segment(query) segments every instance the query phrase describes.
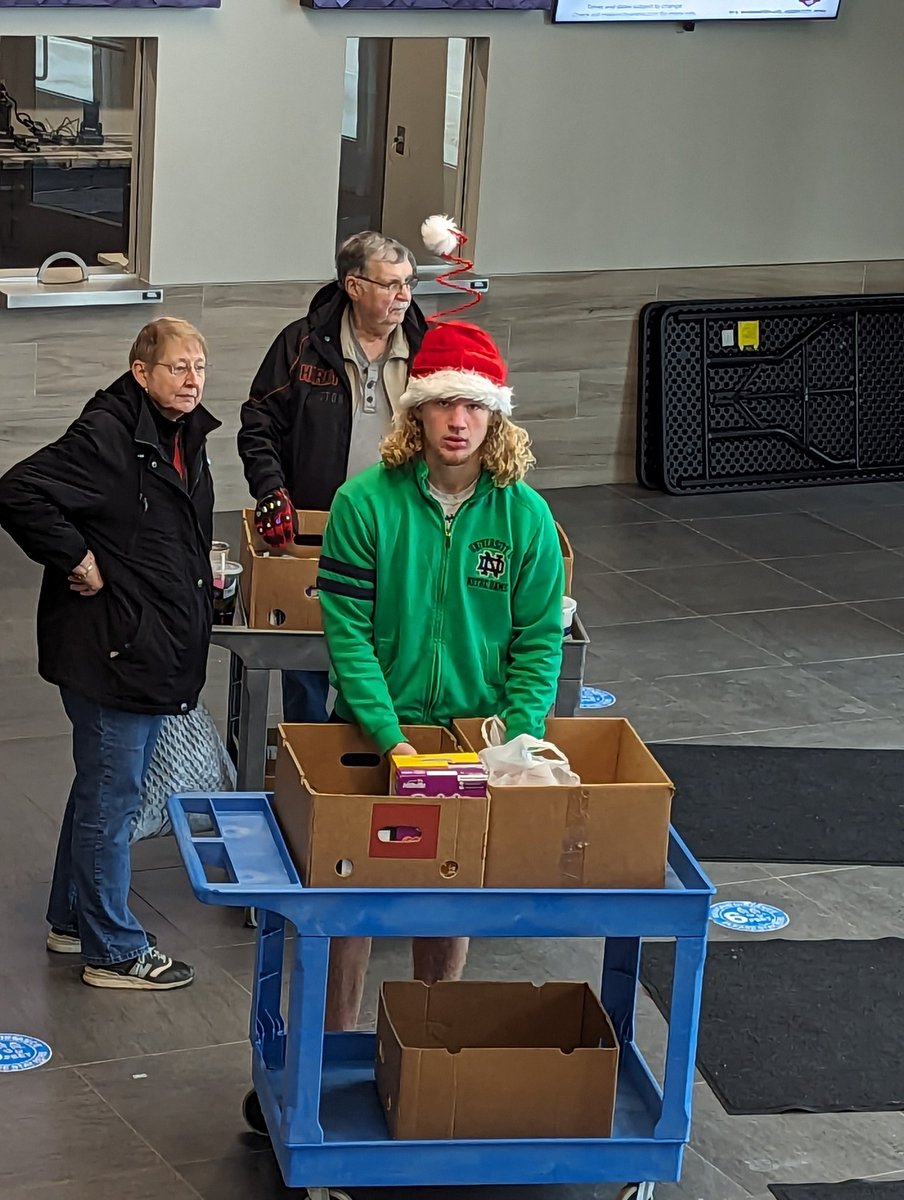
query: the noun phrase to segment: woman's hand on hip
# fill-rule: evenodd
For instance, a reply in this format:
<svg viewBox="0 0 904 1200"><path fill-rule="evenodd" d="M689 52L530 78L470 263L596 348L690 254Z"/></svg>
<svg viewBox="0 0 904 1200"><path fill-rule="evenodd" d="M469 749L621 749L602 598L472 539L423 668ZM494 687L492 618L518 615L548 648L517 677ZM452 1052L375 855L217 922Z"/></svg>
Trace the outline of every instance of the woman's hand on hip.
<svg viewBox="0 0 904 1200"><path fill-rule="evenodd" d="M68 576L71 590L83 596L95 596L103 587L105 583L92 553L90 551L85 557L73 570Z"/></svg>

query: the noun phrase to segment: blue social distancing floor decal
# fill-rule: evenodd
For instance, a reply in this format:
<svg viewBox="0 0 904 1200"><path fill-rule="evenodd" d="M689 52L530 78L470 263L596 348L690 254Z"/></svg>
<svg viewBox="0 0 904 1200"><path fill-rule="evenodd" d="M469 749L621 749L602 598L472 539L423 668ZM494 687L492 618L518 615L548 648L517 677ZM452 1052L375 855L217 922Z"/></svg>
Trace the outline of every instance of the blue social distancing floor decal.
<svg viewBox="0 0 904 1200"><path fill-rule="evenodd" d="M711 909L710 918L715 924L738 932L765 933L779 930L789 925L789 917L785 912L773 906L763 903L748 901L726 901L714 904Z"/></svg>
<svg viewBox="0 0 904 1200"><path fill-rule="evenodd" d="M610 692L598 688L590 687L583 687L581 693L580 708L585 709L600 709L610 707L616 703L616 696Z"/></svg>
<svg viewBox="0 0 904 1200"><path fill-rule="evenodd" d="M41 1066L50 1060L52 1053L51 1047L41 1040L27 1035L0 1033L0 1073L16 1072L28 1070Z"/></svg>

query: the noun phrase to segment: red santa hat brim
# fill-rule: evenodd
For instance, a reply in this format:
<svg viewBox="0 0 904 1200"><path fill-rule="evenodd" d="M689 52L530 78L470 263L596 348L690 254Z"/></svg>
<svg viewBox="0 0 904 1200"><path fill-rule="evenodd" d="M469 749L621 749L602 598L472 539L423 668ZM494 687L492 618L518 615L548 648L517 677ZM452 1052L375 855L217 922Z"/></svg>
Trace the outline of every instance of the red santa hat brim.
<svg viewBox="0 0 904 1200"><path fill-rule="evenodd" d="M475 371L446 369L419 376L412 376L398 404L400 410L405 411L431 400L442 399L459 399L478 402L488 409L506 416L512 415L512 399L513 391L511 387L496 383Z"/></svg>

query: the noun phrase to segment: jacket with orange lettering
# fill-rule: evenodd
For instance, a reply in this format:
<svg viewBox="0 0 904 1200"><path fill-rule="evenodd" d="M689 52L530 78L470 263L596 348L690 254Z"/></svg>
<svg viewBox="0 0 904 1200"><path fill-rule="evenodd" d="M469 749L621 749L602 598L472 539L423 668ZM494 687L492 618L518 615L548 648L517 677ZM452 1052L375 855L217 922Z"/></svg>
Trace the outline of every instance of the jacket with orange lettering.
<svg viewBox="0 0 904 1200"><path fill-rule="evenodd" d="M297 509L328 511L336 491L346 480L352 423L352 393L341 349L341 321L349 298L335 281L317 292L306 316L287 326L277 337L260 366L251 387L249 399L242 405L238 447L249 488L256 501L281 488L287 489ZM419 348L427 325L419 309L412 303L402 324L412 357Z"/></svg>

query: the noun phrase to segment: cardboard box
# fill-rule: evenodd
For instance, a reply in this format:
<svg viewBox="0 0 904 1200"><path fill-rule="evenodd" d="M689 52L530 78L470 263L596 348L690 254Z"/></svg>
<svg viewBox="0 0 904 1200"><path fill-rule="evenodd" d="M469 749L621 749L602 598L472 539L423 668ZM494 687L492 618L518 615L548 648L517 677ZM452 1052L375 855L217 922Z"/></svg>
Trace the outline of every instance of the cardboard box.
<svg viewBox="0 0 904 1200"><path fill-rule="evenodd" d="M515 887L661 888L665 884L670 814L674 785L627 720L620 718L554 718L547 719L545 738L560 748L581 780L580 787L490 787L490 812L484 886L500 888ZM480 719L455 721L453 727L464 748L483 749Z"/></svg>
<svg viewBox="0 0 904 1200"><path fill-rule="evenodd" d="M377 1023L376 1084L391 1136L398 1139L599 1138L611 1136L619 1053L613 1026L590 987L583 983L456 982L428 985L408 981L382 984Z"/></svg>
<svg viewBox="0 0 904 1200"><path fill-rule="evenodd" d="M280 551L272 551L257 533L254 523L254 510L244 510L239 559L244 569L240 578L242 599L249 627L261 629L280 629L322 632L322 615L316 581L324 531L328 513L298 511L299 532L296 543Z"/></svg>
<svg viewBox="0 0 904 1200"><path fill-rule="evenodd" d="M340 724L281 725L276 767L274 808L290 851L307 887L481 887L483 879L483 865L489 802L485 797L405 797L389 795L389 764L356 726ZM459 749L450 733L442 728L405 726L403 735L421 753L448 753ZM386 832L405 829L404 839ZM411 829L420 831L412 841Z"/></svg>
<svg viewBox="0 0 904 1200"><path fill-rule="evenodd" d="M558 534L560 547L562 552L565 575L565 595L572 596L574 557L572 546L565 532L559 523L556 523L556 529Z"/></svg>

